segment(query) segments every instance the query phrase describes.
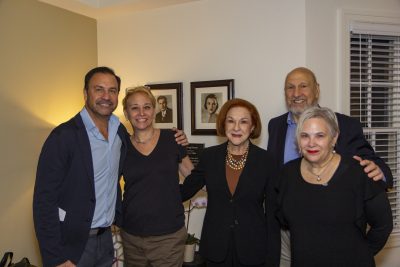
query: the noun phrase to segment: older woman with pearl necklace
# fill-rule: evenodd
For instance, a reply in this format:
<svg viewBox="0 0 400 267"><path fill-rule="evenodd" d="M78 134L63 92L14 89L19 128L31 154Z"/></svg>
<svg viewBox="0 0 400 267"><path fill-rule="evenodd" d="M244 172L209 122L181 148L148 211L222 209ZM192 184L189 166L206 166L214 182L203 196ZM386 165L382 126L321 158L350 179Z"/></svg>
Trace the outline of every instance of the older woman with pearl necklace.
<svg viewBox="0 0 400 267"><path fill-rule="evenodd" d="M329 108L312 107L303 112L299 120L296 135L297 141L302 158L291 161L285 165L278 187L278 209L277 214L283 227L290 231L292 267L301 266L356 266L371 267L375 265L373 256L380 251L386 242L392 229L392 217L390 205L386 195L384 182L375 182L367 176L356 159L335 153L334 147L338 137L339 131L336 115Z"/></svg>
<svg viewBox="0 0 400 267"><path fill-rule="evenodd" d="M205 259L208 266L267 266L267 228L268 212L270 208L268 200L272 170L271 161L266 151L253 144L250 140L259 137L261 132L261 123L258 111L252 103L242 99L233 99L228 101L223 105L217 118L216 126L218 134L229 139L225 143L205 149L200 157L199 163L192 172L185 180L181 188L183 200L188 199L205 185L208 193L208 202L202 230L200 246L200 253Z"/></svg>

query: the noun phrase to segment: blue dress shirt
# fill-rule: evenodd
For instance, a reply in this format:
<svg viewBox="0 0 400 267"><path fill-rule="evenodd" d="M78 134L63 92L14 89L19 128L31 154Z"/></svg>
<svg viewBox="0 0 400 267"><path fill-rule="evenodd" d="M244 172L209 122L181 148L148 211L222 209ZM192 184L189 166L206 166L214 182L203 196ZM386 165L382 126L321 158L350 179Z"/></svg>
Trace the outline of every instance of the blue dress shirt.
<svg viewBox="0 0 400 267"><path fill-rule="evenodd" d="M96 204L93 218L91 228L104 227L110 226L114 221L118 181L118 173L122 142L117 133L120 123L119 119L115 115L111 115L108 124L108 140L102 135L94 123L86 109L84 107L80 113L88 135L90 144L93 163Z"/></svg>
<svg viewBox="0 0 400 267"><path fill-rule="evenodd" d="M299 158L300 156L296 139L296 131L297 125L293 118L293 116L291 112L289 112L288 115L287 122L288 126L286 134L285 144L284 159L284 163L286 163L291 160Z"/></svg>

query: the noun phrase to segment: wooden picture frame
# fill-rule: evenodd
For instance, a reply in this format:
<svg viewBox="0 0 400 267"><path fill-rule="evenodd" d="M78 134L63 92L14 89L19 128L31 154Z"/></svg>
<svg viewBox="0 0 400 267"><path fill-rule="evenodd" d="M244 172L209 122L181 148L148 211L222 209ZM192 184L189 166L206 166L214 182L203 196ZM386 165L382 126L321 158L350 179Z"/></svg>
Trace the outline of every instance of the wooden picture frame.
<svg viewBox="0 0 400 267"><path fill-rule="evenodd" d="M204 81L191 82L191 135L216 135L216 118L222 105L228 100L234 97L234 79L228 79L224 80Z"/></svg>
<svg viewBox="0 0 400 267"><path fill-rule="evenodd" d="M171 129L173 126L179 129L183 129L183 123L182 100L182 83L165 83L163 84L147 84L154 96L155 96L156 102L155 112L156 112L154 123L156 128L167 129ZM165 106L164 113L161 110L163 105Z"/></svg>

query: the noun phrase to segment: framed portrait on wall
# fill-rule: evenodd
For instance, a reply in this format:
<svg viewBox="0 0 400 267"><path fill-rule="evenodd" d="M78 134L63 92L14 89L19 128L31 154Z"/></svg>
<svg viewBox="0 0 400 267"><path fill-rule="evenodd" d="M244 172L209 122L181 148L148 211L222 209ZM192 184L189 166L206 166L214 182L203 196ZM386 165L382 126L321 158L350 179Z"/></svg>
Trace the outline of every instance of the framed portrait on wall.
<svg viewBox="0 0 400 267"><path fill-rule="evenodd" d="M191 135L216 135L216 119L222 105L229 99L234 97L234 79L228 79L226 80L205 81L191 82Z"/></svg>
<svg viewBox="0 0 400 267"><path fill-rule="evenodd" d="M155 97L156 101L156 106L155 110L156 114L154 119L155 127L163 129L170 129L174 127L181 129L183 128L182 109L182 83L166 83L164 84L147 84L146 86L150 87L151 91Z"/></svg>

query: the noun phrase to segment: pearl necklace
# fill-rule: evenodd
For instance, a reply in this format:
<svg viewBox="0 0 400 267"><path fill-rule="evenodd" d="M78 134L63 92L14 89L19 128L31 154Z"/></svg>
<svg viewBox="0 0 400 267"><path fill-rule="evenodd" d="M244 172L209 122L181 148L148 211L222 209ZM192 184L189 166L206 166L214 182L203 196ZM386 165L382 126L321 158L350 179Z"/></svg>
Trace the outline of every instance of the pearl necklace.
<svg viewBox="0 0 400 267"><path fill-rule="evenodd" d="M154 136L156 131L155 131L154 127L152 133L147 139L143 140L139 140L135 135L134 133L133 137L134 141L139 144L145 144L149 142Z"/></svg>
<svg viewBox="0 0 400 267"><path fill-rule="evenodd" d="M230 152L228 148L227 146L226 164L229 167L234 170L240 170L244 168L247 158L248 154L249 146L248 146L244 154L240 156L240 157L237 161Z"/></svg>

